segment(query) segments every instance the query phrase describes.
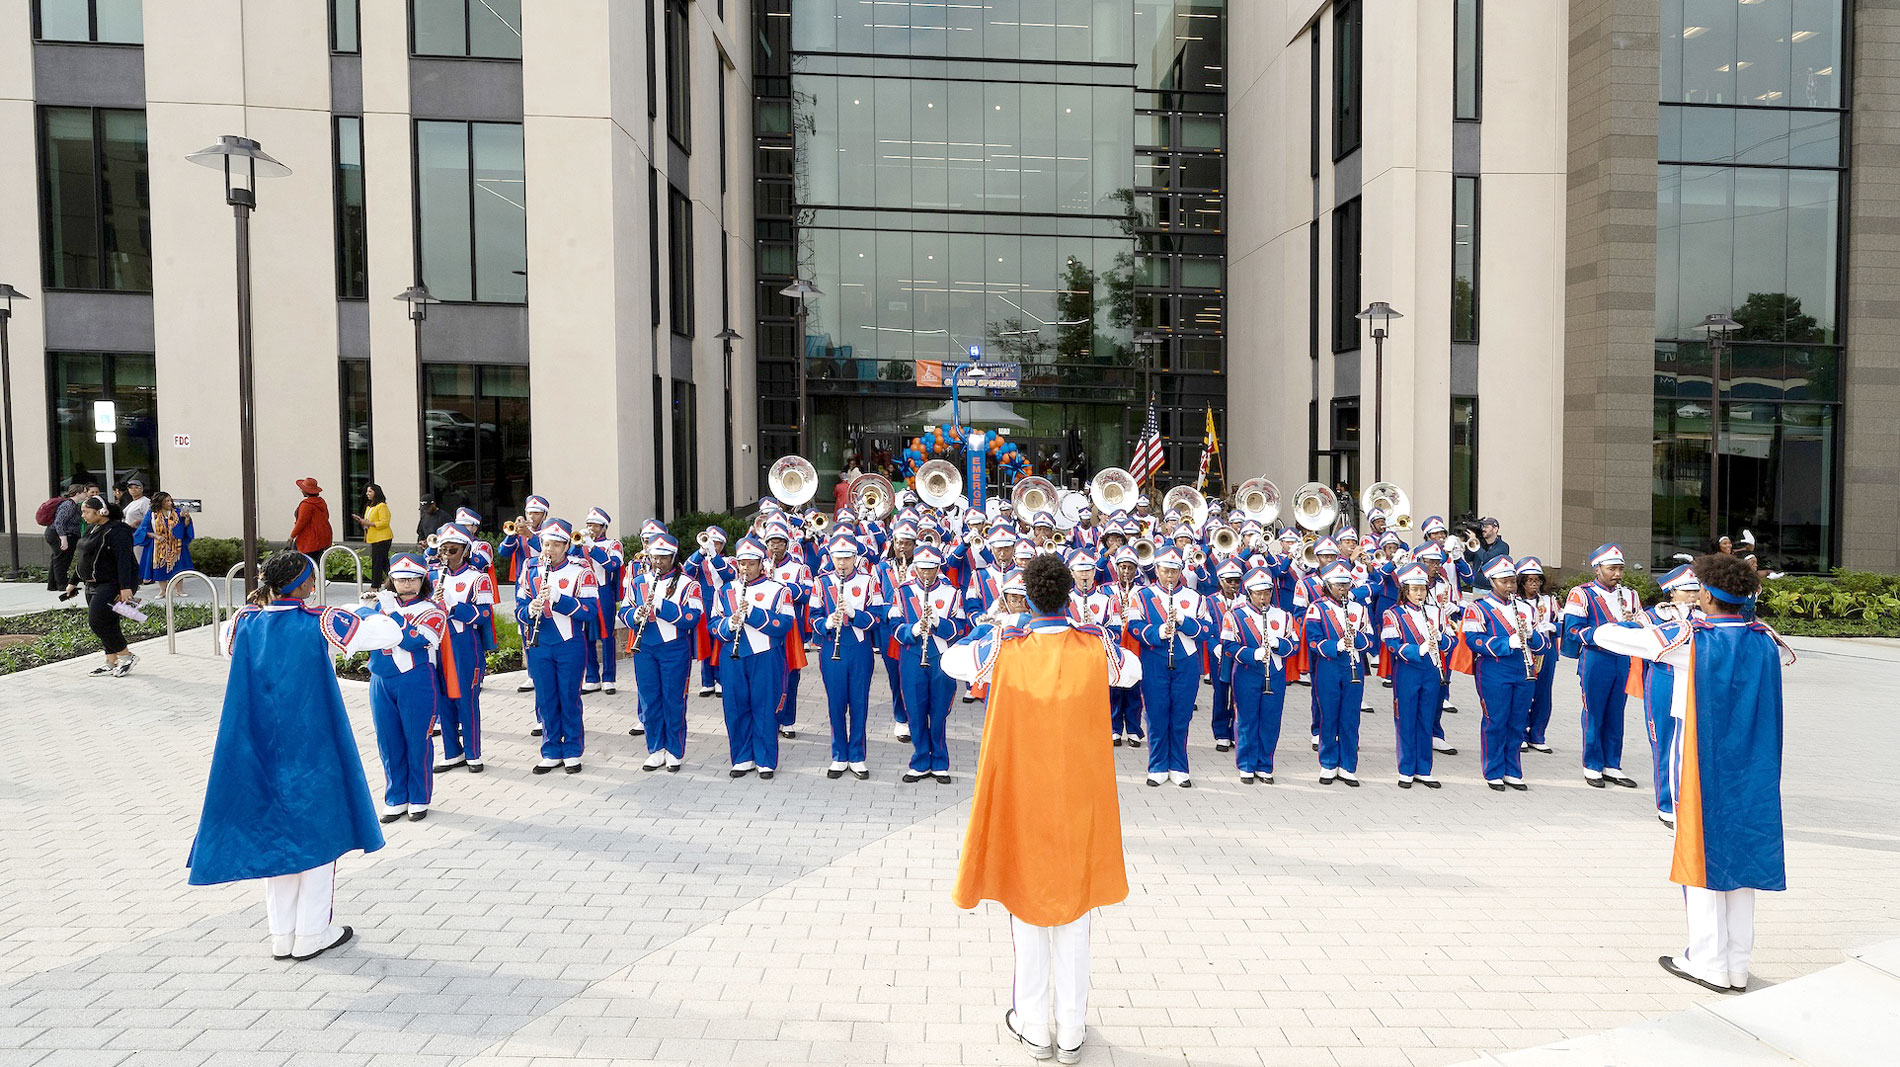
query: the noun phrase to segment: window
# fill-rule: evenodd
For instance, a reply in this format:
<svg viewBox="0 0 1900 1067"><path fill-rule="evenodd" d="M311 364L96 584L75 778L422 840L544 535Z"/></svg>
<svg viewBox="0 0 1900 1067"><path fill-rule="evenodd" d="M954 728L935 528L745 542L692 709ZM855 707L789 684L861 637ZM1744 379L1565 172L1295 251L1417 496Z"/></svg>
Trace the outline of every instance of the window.
<svg viewBox="0 0 1900 1067"><path fill-rule="evenodd" d="M656 39L658 31L658 25L656 21L656 0L646 0L646 73L648 113L650 120L658 116L657 101L657 78L658 56Z"/></svg>
<svg viewBox="0 0 1900 1067"><path fill-rule="evenodd" d="M1452 340L1459 342L1478 341L1479 177L1454 176L1451 315Z"/></svg>
<svg viewBox="0 0 1900 1067"><path fill-rule="evenodd" d="M1454 118L1460 120L1478 120L1481 116L1482 14L1482 0L1455 0L1454 89Z"/></svg>
<svg viewBox="0 0 1900 1067"><path fill-rule="evenodd" d="M45 286L52 288L150 292L152 286L149 183L145 112L141 111L73 108L46 108L41 110L41 148Z"/></svg>
<svg viewBox="0 0 1900 1067"><path fill-rule="evenodd" d="M728 183L728 159L727 66L722 57L717 67L719 134L719 163L720 189L722 193L726 192Z"/></svg>
<svg viewBox="0 0 1900 1067"><path fill-rule="evenodd" d="M371 420L371 376L369 360L339 360L342 468L346 483L344 500L362 501L365 487L374 480Z"/></svg>
<svg viewBox="0 0 1900 1067"><path fill-rule="evenodd" d="M1476 514L1478 497L1478 399L1474 397L1453 397L1451 403L1450 448L1450 509L1453 516Z"/></svg>
<svg viewBox="0 0 1900 1067"><path fill-rule="evenodd" d="M488 517L511 517L518 514L527 494L532 470L531 459L529 369L524 365L428 364L424 366L425 406L421 414L430 489L447 512L465 505Z"/></svg>
<svg viewBox="0 0 1900 1067"><path fill-rule="evenodd" d="M1334 352L1354 351L1360 347L1360 326L1357 316L1361 308L1361 199L1355 198L1336 208L1333 215L1332 306L1332 348Z"/></svg>
<svg viewBox="0 0 1900 1067"><path fill-rule="evenodd" d="M668 223L671 330L675 334L686 337L694 337L694 259L692 203L685 195L669 187L669 214Z"/></svg>
<svg viewBox="0 0 1900 1067"><path fill-rule="evenodd" d="M696 510L695 496L697 484L696 389L691 381L673 379L671 394L672 398L671 427L673 442L673 514L677 516Z"/></svg>
<svg viewBox="0 0 1900 1067"><path fill-rule="evenodd" d="M40 0L36 5L35 36L38 40L122 44L142 44L142 0Z"/></svg>
<svg viewBox="0 0 1900 1067"><path fill-rule="evenodd" d="M420 121L416 123L416 182L419 220L418 239L422 279L433 295L442 300L505 303L526 303L525 182L522 131L520 124Z"/></svg>
<svg viewBox="0 0 1900 1067"><path fill-rule="evenodd" d="M1359 0L1346 0L1335 8L1333 50L1333 158L1336 162L1361 146L1363 91L1363 14Z"/></svg>
<svg viewBox="0 0 1900 1067"><path fill-rule="evenodd" d="M1310 55L1310 98L1309 102L1310 140L1309 149L1310 177L1317 180L1320 174L1321 154L1320 144L1321 128L1321 57L1320 28L1317 21L1311 32Z"/></svg>
<svg viewBox="0 0 1900 1067"><path fill-rule="evenodd" d="M664 395L664 379L656 373L652 378L653 473L654 481L654 511L656 515L664 515L665 455L665 442L667 422Z"/></svg>
<svg viewBox="0 0 1900 1067"><path fill-rule="evenodd" d="M651 321L656 328L662 320L661 273L659 195L661 180L657 169L649 168L649 252Z"/></svg>
<svg viewBox="0 0 1900 1067"><path fill-rule="evenodd" d="M83 480L107 484L105 446L94 441L93 402L108 399L116 403L118 439L112 454L112 482L121 485L130 474L142 474L151 490L159 489L155 373L154 356L143 353L75 352L47 352L48 418L52 467L58 490Z"/></svg>
<svg viewBox="0 0 1900 1067"><path fill-rule="evenodd" d="M686 0L667 0L665 32L667 84L667 129L669 138L682 149L690 152L691 141L690 54L690 32Z"/></svg>
<svg viewBox="0 0 1900 1067"><path fill-rule="evenodd" d="M521 0L412 0L412 54L420 56L442 56L505 59L519 59L521 55Z"/></svg>
<svg viewBox="0 0 1900 1067"><path fill-rule="evenodd" d="M367 262L364 187L362 167L362 121L360 117L338 116L334 119L335 157L334 193L335 207L337 293L338 299L357 300L367 299Z"/></svg>
<svg viewBox="0 0 1900 1067"><path fill-rule="evenodd" d="M360 54L360 0L331 0L330 19L330 49L334 54Z"/></svg>

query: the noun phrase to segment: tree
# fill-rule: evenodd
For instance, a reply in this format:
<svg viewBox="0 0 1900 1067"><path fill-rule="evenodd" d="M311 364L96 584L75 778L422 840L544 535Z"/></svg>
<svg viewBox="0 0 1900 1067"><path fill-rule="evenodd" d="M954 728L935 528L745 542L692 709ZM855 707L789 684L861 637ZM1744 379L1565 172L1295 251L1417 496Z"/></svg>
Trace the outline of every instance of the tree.
<svg viewBox="0 0 1900 1067"><path fill-rule="evenodd" d="M1823 333L1815 316L1803 313L1801 298L1785 293L1751 293L1743 304L1734 309L1731 316L1741 325L1733 337L1734 341L1815 342L1823 340Z"/></svg>

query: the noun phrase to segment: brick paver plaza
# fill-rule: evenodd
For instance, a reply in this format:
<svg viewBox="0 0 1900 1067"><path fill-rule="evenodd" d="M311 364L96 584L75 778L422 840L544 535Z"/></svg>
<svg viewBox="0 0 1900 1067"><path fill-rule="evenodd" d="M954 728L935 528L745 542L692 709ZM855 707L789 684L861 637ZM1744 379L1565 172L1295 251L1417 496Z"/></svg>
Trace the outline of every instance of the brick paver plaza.
<svg viewBox="0 0 1900 1067"><path fill-rule="evenodd" d="M776 782L730 781L716 700L692 698L686 771L643 774L644 744L627 736L633 691L588 697L586 773L531 777L530 703L499 678L485 697L487 775L441 775L430 819L387 827L387 848L341 861L335 910L359 932L356 942L309 964L271 961L257 885L188 888L183 864L199 810L225 674L199 631L171 658L156 641L127 680L84 678L97 657L0 679L0 751L0 1065L508 1065L597 1063L1029 1063L1000 1026L1012 975L1004 915L994 904L966 914L949 902L980 727L980 705L952 707L953 785L898 783L904 757L875 698L871 781L827 780L820 682L808 671L797 741L787 742ZM1680 896L1665 881L1669 835L1654 817L1650 789L1588 789L1580 777L1575 676L1560 675L1553 755L1526 754L1529 793L1492 794L1476 775L1478 708L1468 679L1458 678L1449 731L1462 753L1438 760L1443 791L1394 788L1390 713L1366 719L1360 789L1320 786L1304 734L1306 689L1291 696L1275 786L1243 786L1210 742L1204 691L1193 731L1194 790L1143 786L1145 750L1118 752L1131 898L1097 914L1087 1064L1450 1064L1674 1012L1717 997L1663 974L1655 956L1681 948ZM1900 648L1877 642L1796 641L1804 656L1788 674L1786 797L1791 891L1761 898L1756 980L1778 983L1839 963L1845 950L1900 933L1900 846L1892 755L1900 746ZM373 789L382 787L362 684L344 684ZM1638 708L1631 707L1624 768L1647 783L1650 765Z"/></svg>

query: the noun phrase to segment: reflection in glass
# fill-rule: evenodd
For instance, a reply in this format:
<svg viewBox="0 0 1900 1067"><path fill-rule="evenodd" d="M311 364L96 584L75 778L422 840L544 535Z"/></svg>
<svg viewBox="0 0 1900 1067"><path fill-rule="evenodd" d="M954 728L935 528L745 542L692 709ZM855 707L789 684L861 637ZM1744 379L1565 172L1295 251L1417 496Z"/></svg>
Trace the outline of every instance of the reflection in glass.
<svg viewBox="0 0 1900 1067"><path fill-rule="evenodd" d="M446 301L525 302L526 289L525 174L520 124L419 121L416 125L419 240L423 280L434 296Z"/></svg>
<svg viewBox="0 0 1900 1067"><path fill-rule="evenodd" d="M105 447L94 439L93 405L96 400L113 400L116 405L118 438L113 453L114 482L121 483L133 473L143 473L148 486L159 488L155 362L151 354L78 352L48 352L48 419L52 429L52 455L55 489L62 489L82 480L106 485Z"/></svg>
<svg viewBox="0 0 1900 1067"><path fill-rule="evenodd" d="M1454 119L1478 120L1480 105L1479 97L1481 54L1481 0L1455 0Z"/></svg>
<svg viewBox="0 0 1900 1067"><path fill-rule="evenodd" d="M1454 189L1452 255L1452 340L1462 342L1476 341L1478 337L1478 282L1477 269L1479 242L1478 217L1478 177L1454 176Z"/></svg>
<svg viewBox="0 0 1900 1067"><path fill-rule="evenodd" d="M1839 225L1839 177L1836 172L1743 168L1661 166L1659 170L1658 231L1658 338L1692 338L1691 327L1712 312L1731 314L1744 323L1742 340L1832 341L1838 319L1836 265Z"/></svg>
<svg viewBox="0 0 1900 1067"><path fill-rule="evenodd" d="M368 360L346 360L340 360L340 400L342 431L342 466L346 483L344 499L354 501L363 499L364 488L373 480L373 462L371 424L370 365Z"/></svg>
<svg viewBox="0 0 1900 1067"><path fill-rule="evenodd" d="M518 514L527 492L531 468L528 373L526 365L427 364L424 369L427 397L421 425L431 488L446 511L468 505L498 524Z"/></svg>
<svg viewBox="0 0 1900 1067"><path fill-rule="evenodd" d="M367 282L366 220L362 163L361 117L337 116L335 120L335 202L337 245L337 290L339 299L367 299Z"/></svg>
<svg viewBox="0 0 1900 1067"><path fill-rule="evenodd" d="M57 288L98 289L150 292L152 285L150 238L149 172L144 111L68 108L42 109L41 190L46 229L46 285Z"/></svg>

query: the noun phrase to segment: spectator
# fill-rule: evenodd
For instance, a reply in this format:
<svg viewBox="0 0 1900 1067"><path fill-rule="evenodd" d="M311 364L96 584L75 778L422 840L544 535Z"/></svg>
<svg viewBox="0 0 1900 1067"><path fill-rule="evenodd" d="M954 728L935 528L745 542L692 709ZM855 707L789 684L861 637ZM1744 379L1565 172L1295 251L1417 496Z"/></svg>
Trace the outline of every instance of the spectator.
<svg viewBox="0 0 1900 1067"><path fill-rule="evenodd" d="M82 532L81 501L91 495L84 484L75 484L69 488L65 498L59 505L52 523L46 529L45 538L52 551L48 585L49 590L59 591L67 588L69 570Z"/></svg>
<svg viewBox="0 0 1900 1067"><path fill-rule="evenodd" d="M1481 542L1468 560L1475 573L1482 574L1484 566L1492 560L1510 554L1510 546L1502 539L1499 521L1494 517L1482 517L1477 522L1480 534Z"/></svg>
<svg viewBox="0 0 1900 1067"><path fill-rule="evenodd" d="M193 568L189 545L196 535L190 513L177 510L170 494L162 491L152 497L150 509L137 527L133 527L133 542L139 549L139 572L143 581L165 583L179 573Z"/></svg>
<svg viewBox="0 0 1900 1067"><path fill-rule="evenodd" d="M140 478L135 476L124 483L125 498L122 504L124 511L124 523L130 529L136 531L152 508L152 501L147 497L145 484Z"/></svg>
<svg viewBox="0 0 1900 1067"><path fill-rule="evenodd" d="M440 508L434 495L421 500L419 509L420 513L416 539L418 546L424 546L429 536L436 533L443 526L453 521L453 516Z"/></svg>
<svg viewBox="0 0 1900 1067"><path fill-rule="evenodd" d="M139 659L128 651L118 614L112 609L115 603L130 603L140 582L131 531L124 523L121 507L96 495L86 498L81 505L81 516L88 528L77 549L75 571L65 590L66 599L78 594L82 580L85 586L89 627L102 643L106 663L89 674L125 677Z"/></svg>
<svg viewBox="0 0 1900 1067"><path fill-rule="evenodd" d="M353 520L364 528L364 539L371 551L371 566L370 585L374 588L381 588L388 569L393 533L391 516L384 493L379 484L370 482L365 491L366 507L362 515L352 515Z"/></svg>
<svg viewBox="0 0 1900 1067"><path fill-rule="evenodd" d="M322 498L320 486L314 478L305 477L295 482L304 495L296 510L293 527L288 544L291 549L315 558L332 545L334 540L327 504Z"/></svg>

